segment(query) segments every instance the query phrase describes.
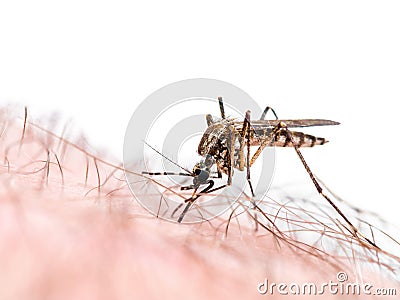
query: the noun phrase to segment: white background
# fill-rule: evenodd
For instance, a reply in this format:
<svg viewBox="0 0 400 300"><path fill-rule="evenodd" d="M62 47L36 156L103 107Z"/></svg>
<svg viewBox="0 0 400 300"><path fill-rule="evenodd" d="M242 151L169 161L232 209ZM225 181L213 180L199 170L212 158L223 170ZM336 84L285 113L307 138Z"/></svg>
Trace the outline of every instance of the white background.
<svg viewBox="0 0 400 300"><path fill-rule="evenodd" d="M328 138L331 142L324 146L304 150L304 154L314 171L336 192L355 205L378 212L394 222L398 223L400 197L398 192L400 161L399 155L398 102L400 98L400 3L396 1L196 1L79 1L0 1L0 103L27 103L32 114L59 111L66 118L73 117L75 121L87 134L91 143L98 147L108 149L121 160L124 131L134 109L144 98L157 89L172 82L189 78L206 77L227 81L245 90L262 106L269 105L274 107L281 118L325 118L342 122L339 127L310 129L310 133ZM294 178L307 178L292 149L281 149L278 154L275 184L283 186L285 181L292 182Z"/></svg>

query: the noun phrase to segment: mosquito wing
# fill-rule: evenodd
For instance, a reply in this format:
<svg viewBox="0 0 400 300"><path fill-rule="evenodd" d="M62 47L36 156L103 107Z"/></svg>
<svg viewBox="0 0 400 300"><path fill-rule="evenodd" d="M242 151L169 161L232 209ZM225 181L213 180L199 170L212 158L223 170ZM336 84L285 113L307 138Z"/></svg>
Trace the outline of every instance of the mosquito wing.
<svg viewBox="0 0 400 300"><path fill-rule="evenodd" d="M277 125L281 122L283 122L290 128L308 127L315 126L339 125L340 123L335 121L320 119L292 119L284 120L278 119L280 120L251 120L251 125L257 127L273 127Z"/></svg>

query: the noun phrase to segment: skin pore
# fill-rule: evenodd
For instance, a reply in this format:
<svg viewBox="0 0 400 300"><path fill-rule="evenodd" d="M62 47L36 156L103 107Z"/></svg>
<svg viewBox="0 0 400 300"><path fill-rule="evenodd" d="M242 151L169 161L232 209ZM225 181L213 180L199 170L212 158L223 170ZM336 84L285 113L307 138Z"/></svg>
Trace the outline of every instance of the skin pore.
<svg viewBox="0 0 400 300"><path fill-rule="evenodd" d="M65 132L58 136L31 121L29 115L5 108L0 111L0 154L2 162L0 188L0 281L0 299L219 299L245 299L290 297L281 293L290 292L289 283L315 283L318 287L330 281L338 283L337 274L344 271L348 277L345 283L372 283L374 288L396 288L399 294L399 257L385 245L378 249L353 236L346 223L326 207L319 211L313 210L313 204L304 200L266 199L257 212L258 231L254 231L254 213L228 213L210 221L189 225L167 222L152 216L135 201L125 181L122 166L103 155L90 150L83 137L67 139ZM367 222L359 220L360 229L380 246L382 240L387 240L399 250L398 242ZM297 299L340 298L354 296L332 295L326 289L324 295L296 295ZM256 288L267 279L273 294L260 295ZM248 199L243 195L243 203ZM387 299L396 299L395 295Z"/></svg>

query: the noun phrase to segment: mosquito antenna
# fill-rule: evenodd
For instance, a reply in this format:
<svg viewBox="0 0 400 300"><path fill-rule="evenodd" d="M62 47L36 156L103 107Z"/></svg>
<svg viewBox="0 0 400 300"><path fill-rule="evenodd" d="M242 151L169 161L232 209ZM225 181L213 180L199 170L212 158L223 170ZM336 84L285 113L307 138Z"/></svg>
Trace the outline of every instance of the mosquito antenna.
<svg viewBox="0 0 400 300"><path fill-rule="evenodd" d="M172 160L160 152L150 145L145 141L143 141L145 144L157 153L159 154L170 162L172 163L181 169L185 171L192 176L195 176L192 172L185 168L181 166L177 163Z"/></svg>

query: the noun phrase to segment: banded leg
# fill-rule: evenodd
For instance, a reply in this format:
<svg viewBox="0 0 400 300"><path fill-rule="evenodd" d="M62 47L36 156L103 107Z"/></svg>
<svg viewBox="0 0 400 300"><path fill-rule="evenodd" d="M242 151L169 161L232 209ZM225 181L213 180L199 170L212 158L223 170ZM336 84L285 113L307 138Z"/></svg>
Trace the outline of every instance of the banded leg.
<svg viewBox="0 0 400 300"><path fill-rule="evenodd" d="M250 168L262 152L266 146L271 146L274 140L275 136L280 129L277 125L271 132L268 137L266 137L262 140L261 144L252 157L250 161Z"/></svg>
<svg viewBox="0 0 400 300"><path fill-rule="evenodd" d="M234 166L235 142L235 134L233 125L228 126L227 142L229 159L228 162L228 178L227 185L231 185L232 183L233 170ZM225 113L223 101L222 97L218 97L219 104L221 116L222 119L225 119ZM222 176L221 171L220 171L218 166L217 165L218 176ZM207 122L210 126L211 122L211 118L207 118Z"/></svg>
<svg viewBox="0 0 400 300"><path fill-rule="evenodd" d="M228 185L224 185L211 189L214 185L214 181L213 180L209 180L206 184L208 184L208 186L202 190L197 194L196 193L196 192L198 188L196 188L192 195L192 197L187 199L182 203L173 211L171 216L173 217L176 212L182 207L185 202L187 204L186 205L183 211L180 215L178 219L178 223L181 223L185 215L190 208L194 202L196 200L201 196L221 189L226 187Z"/></svg>
<svg viewBox="0 0 400 300"><path fill-rule="evenodd" d="M141 172L143 175L160 176L183 176L194 177L190 174L179 172L151 172L143 171ZM181 187L181 190L187 190L192 189L195 187L192 185L188 186Z"/></svg>
<svg viewBox="0 0 400 300"><path fill-rule="evenodd" d="M241 139L239 147L239 170L242 171L244 170L244 149L245 143L246 141L247 151L246 158L247 176L247 180L249 184L252 195L253 198L255 196L252 184L250 179L250 166L251 168L250 159L250 143L251 135L250 112L249 109L246 113L243 123L241 134Z"/></svg>
<svg viewBox="0 0 400 300"><path fill-rule="evenodd" d="M222 119L225 119L225 114L223 101L222 97L218 97L219 104L221 116Z"/></svg>
<svg viewBox="0 0 400 300"><path fill-rule="evenodd" d="M263 112L260 118L260 120L264 120L266 115L269 112L267 111L271 111L273 114L276 120L278 120L278 117L275 111L272 107L267 106Z"/></svg>
<svg viewBox="0 0 400 300"><path fill-rule="evenodd" d="M194 202L197 197L194 197L196 192L198 188L199 187L196 187L193 192L192 197L188 199L186 199L184 203L187 203L183 211L180 215L178 219L178 223L181 223L185 215L191 206ZM172 216L173 216L178 209L184 204L182 203L173 211ZM214 184L212 180L211 181L209 184L211 184L211 186Z"/></svg>
<svg viewBox="0 0 400 300"><path fill-rule="evenodd" d="M192 177L192 175L190 174L178 172L152 172L142 171L142 174L146 175L150 175L154 176L155 175L159 176L159 175L163 176L168 175L187 176Z"/></svg>
<svg viewBox="0 0 400 300"><path fill-rule="evenodd" d="M181 186L180 190L189 190L194 189L197 187L195 185L191 184L192 185L185 186Z"/></svg>
<svg viewBox="0 0 400 300"><path fill-rule="evenodd" d="M250 174L250 140L251 136L250 135L251 131L250 124L250 113L249 109L246 113L245 122L247 123L246 128L247 134L246 132L247 152L246 166L247 168L247 180L249 184L252 196L254 198L255 196L253 188L251 181Z"/></svg>
<svg viewBox="0 0 400 300"><path fill-rule="evenodd" d="M228 161L227 159L228 165L228 176L227 185L231 185L232 184L232 180L234 164L235 144L235 134L233 125L229 125L228 127L227 134L227 142L228 152L227 154L229 157Z"/></svg>
<svg viewBox="0 0 400 300"><path fill-rule="evenodd" d="M242 171L244 170L244 153L245 141L246 135L248 131L249 123L247 120L247 111L244 119L241 134L241 138L239 148L239 170Z"/></svg>
<svg viewBox="0 0 400 300"><path fill-rule="evenodd" d="M259 147L251 159L250 164L251 167L255 161L264 149L266 147L274 140L270 138L272 138L275 136L276 132L274 132L276 128L274 128L274 129L269 136L269 137L264 139ZM278 117L275 111L272 107L267 106L263 112L260 118L260 120L264 120L266 115L269 112L267 111L271 111L275 117L276 120L278 120Z"/></svg>
<svg viewBox="0 0 400 300"><path fill-rule="evenodd" d="M328 196L324 193L322 188L316 179L308 165L305 160L299 149L299 146L295 142L292 134L285 123L281 122L276 126L277 130L274 129L275 134L272 138L275 138L275 136L280 130L285 130L287 135L291 142L296 152L302 163L313 183L319 194L325 198L328 202L345 221L350 227L353 232L353 236L359 239L359 235L363 238L371 245L376 248L380 249L375 243L368 238L363 235L351 222L335 204Z"/></svg>
<svg viewBox="0 0 400 300"><path fill-rule="evenodd" d="M221 179L222 177L222 173L220 168L218 164L217 165L217 178Z"/></svg>
<svg viewBox="0 0 400 300"><path fill-rule="evenodd" d="M251 201L252 205L252 209L255 209L257 206L254 199L255 196L254 191L251 180L250 163L250 149L251 151L250 145L251 133L250 114L250 110L246 111L245 122L247 123L246 128L246 142L247 150L246 161L247 175L247 179L251 192L252 196ZM254 212L253 218L255 222L255 231L258 231L258 219L256 210L254 210Z"/></svg>

